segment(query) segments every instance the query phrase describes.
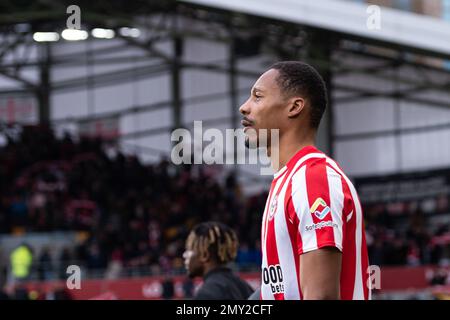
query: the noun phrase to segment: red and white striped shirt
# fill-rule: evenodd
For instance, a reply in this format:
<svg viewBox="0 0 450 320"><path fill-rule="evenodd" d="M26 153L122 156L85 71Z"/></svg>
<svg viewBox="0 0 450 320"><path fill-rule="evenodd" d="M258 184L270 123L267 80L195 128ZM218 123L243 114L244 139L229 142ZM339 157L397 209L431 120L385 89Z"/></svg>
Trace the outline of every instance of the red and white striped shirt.
<svg viewBox="0 0 450 320"><path fill-rule="evenodd" d="M368 258L361 205L356 191L353 185L336 162L312 146L308 146L301 149L274 177L264 211L261 236L262 266L261 299L291 300L302 299L299 272L301 254L329 246L335 247L342 252L342 263L340 279L340 299L370 299L371 295L368 285Z"/></svg>

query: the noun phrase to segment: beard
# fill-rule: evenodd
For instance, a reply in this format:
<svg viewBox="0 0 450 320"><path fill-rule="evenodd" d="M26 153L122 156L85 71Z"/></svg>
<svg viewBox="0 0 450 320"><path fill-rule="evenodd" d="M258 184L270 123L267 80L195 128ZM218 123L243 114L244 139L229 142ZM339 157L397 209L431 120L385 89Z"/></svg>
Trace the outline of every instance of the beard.
<svg viewBox="0 0 450 320"><path fill-rule="evenodd" d="M251 150L254 149L265 148L270 147L271 143L271 141L270 137L266 140L268 141L260 141L260 137L256 136L252 136L246 135L245 137L245 141L244 143L246 148Z"/></svg>
<svg viewBox="0 0 450 320"><path fill-rule="evenodd" d="M259 143L257 139L254 141L250 141L250 138L247 136L245 139L245 147L248 149L255 149L259 148Z"/></svg>
<svg viewBox="0 0 450 320"><path fill-rule="evenodd" d="M248 136L246 136L245 139L245 147L248 149L250 149L250 140Z"/></svg>
<svg viewBox="0 0 450 320"><path fill-rule="evenodd" d="M194 279L194 278L203 276L203 273L204 271L202 266L198 266L196 267L192 267L187 269L187 274L190 279Z"/></svg>
<svg viewBox="0 0 450 320"><path fill-rule="evenodd" d="M254 129L249 129L245 135L245 147L248 149L255 149L259 148L259 143L260 145L258 134L256 130Z"/></svg>

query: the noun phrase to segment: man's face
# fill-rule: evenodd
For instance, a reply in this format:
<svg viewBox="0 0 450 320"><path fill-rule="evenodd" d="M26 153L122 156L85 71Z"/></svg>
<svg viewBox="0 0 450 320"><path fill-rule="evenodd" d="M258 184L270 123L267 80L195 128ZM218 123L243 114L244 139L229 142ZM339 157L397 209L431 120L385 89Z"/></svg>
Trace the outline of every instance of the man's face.
<svg viewBox="0 0 450 320"><path fill-rule="evenodd" d="M259 146L261 142L258 139L259 133L261 129L266 129L268 138L270 139L270 129L282 129L283 113L283 109L286 105L286 101L276 81L278 75L278 71L274 69L270 69L262 75L256 82L252 88L250 96L245 103L241 106L239 110L244 117L241 123L244 127L244 131L246 136L246 147ZM268 146L270 146L270 140L268 140Z"/></svg>
<svg viewBox="0 0 450 320"><path fill-rule="evenodd" d="M202 276L204 271L204 267L202 262L200 260L198 253L193 250L186 248L185 252L183 254L185 268L189 277L192 278L200 276Z"/></svg>

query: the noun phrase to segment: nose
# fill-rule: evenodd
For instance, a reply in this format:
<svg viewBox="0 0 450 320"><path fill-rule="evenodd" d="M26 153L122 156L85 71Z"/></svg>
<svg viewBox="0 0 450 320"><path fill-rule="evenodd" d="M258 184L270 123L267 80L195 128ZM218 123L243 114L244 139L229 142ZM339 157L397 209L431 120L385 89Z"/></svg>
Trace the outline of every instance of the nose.
<svg viewBox="0 0 450 320"><path fill-rule="evenodd" d="M246 101L240 106L239 111L242 115L248 115L249 113L249 111L248 100Z"/></svg>

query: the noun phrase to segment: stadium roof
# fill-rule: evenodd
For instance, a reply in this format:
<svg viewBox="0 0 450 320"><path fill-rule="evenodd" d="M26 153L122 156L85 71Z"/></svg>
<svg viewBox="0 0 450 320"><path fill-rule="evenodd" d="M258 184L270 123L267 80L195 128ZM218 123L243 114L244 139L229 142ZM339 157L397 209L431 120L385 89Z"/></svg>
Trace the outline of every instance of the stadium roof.
<svg viewBox="0 0 450 320"><path fill-rule="evenodd" d="M371 30L366 26L369 15L367 11L368 5L354 2L338 0L323 0L317 1L303 0L185 0L179 1L210 7L295 23L315 28L322 29L392 45L396 47L401 46L416 52L450 59L450 23L439 19L384 7L381 11L381 30Z"/></svg>

